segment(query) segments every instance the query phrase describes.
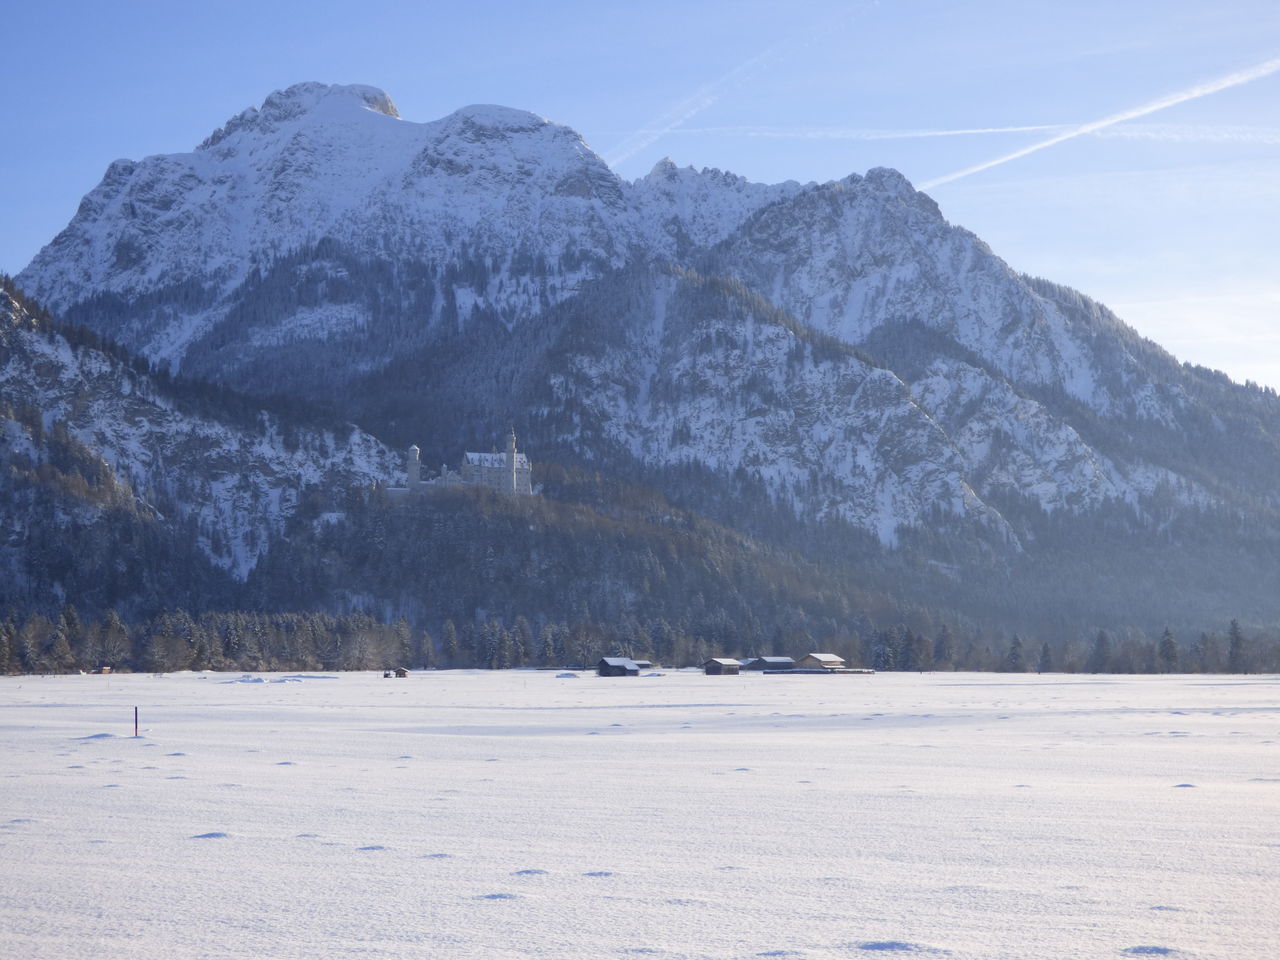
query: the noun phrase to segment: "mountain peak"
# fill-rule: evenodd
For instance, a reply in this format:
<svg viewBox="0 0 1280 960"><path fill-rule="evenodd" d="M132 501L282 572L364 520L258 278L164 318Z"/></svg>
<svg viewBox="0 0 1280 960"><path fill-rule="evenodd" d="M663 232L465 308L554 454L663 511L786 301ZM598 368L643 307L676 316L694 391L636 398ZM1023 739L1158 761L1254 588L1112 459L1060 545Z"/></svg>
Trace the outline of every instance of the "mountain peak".
<svg viewBox="0 0 1280 960"><path fill-rule="evenodd" d="M490 104L472 104L458 109L443 119L443 123L460 125L467 129L484 131L492 133L514 133L535 131L551 123L545 118L525 110Z"/></svg>
<svg viewBox="0 0 1280 960"><path fill-rule="evenodd" d="M678 173L678 167L670 157L663 157L652 168L646 179L673 179Z"/></svg>
<svg viewBox="0 0 1280 960"><path fill-rule="evenodd" d="M889 192L914 192L914 188L908 179L899 171L893 168L885 167L876 167L868 170L863 179Z"/></svg>
<svg viewBox="0 0 1280 960"><path fill-rule="evenodd" d="M893 168L877 167L868 170L862 181L887 195L896 197L916 206L934 217L941 218L941 212L936 202L926 194L917 190L904 174Z"/></svg>
<svg viewBox="0 0 1280 960"><path fill-rule="evenodd" d="M199 148L210 148L237 132L247 129L273 130L278 126L323 108L349 109L353 107L396 119L400 118L397 108L387 93L376 87L360 84L334 85L311 81L296 84L268 95L260 107L249 107L233 118L204 141Z"/></svg>
<svg viewBox="0 0 1280 960"><path fill-rule="evenodd" d="M365 109L394 118L399 119L399 113L388 95L379 88L363 84L333 85L314 82L303 82L270 94L264 101L260 111L265 116L290 116L313 109L321 103L330 100L337 102L350 101Z"/></svg>

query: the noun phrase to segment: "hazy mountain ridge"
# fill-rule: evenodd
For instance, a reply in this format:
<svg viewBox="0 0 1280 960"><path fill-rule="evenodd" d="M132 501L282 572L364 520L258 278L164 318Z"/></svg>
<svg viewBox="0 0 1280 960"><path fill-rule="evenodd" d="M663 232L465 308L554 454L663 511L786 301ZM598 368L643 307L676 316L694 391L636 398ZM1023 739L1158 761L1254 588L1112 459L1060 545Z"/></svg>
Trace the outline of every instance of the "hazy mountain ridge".
<svg viewBox="0 0 1280 960"><path fill-rule="evenodd" d="M893 170L877 169L828 184L754 184L732 174L662 163L634 183L619 179L571 129L522 111L475 105L425 125L400 120L389 97L374 88L301 84L234 118L192 153L114 164L70 224L17 280L66 315L160 362L258 395L283 394L341 410L390 442L422 442L429 464L487 445L513 423L530 451L653 481L701 470L722 502L746 485L810 524L838 518L892 546L909 530L1045 550L1071 536L1059 517L1118 518L1116 530L1198 529L1208 515L1280 530L1273 478L1280 465L1280 404L1275 395L1178 362L1077 291L1017 273Z"/></svg>

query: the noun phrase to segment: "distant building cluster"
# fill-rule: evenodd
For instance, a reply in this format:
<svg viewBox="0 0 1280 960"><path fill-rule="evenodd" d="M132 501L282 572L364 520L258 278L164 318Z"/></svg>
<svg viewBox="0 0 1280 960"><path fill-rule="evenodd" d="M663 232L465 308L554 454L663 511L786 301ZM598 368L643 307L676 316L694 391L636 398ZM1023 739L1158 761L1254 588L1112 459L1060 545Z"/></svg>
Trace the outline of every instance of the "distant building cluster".
<svg viewBox="0 0 1280 960"><path fill-rule="evenodd" d="M817 652L808 654L799 660L783 656L761 656L740 660L728 658L713 658L703 664L706 674L737 674L740 670L757 671L766 673L848 673L871 674L873 670L848 667L844 659L834 654Z"/></svg>
<svg viewBox="0 0 1280 960"><path fill-rule="evenodd" d="M701 665L707 675L738 675L742 669L769 673L810 673L873 674L873 670L847 667L845 660L833 654L823 653L811 653L798 660L790 657L764 656L741 660L730 658L710 658ZM604 657L597 664L597 673L601 676L638 676L641 670L650 669L654 665L649 661L639 661L621 657Z"/></svg>
<svg viewBox="0 0 1280 960"><path fill-rule="evenodd" d="M496 491L516 495L532 495L531 464L526 455L517 450L515 433L513 429L508 438L506 451L486 453L465 452L460 466L456 471L443 464L437 476L424 479L419 447L411 444L406 453L406 485L402 487L385 487L385 493L392 498L407 498L443 486L463 485L487 487Z"/></svg>

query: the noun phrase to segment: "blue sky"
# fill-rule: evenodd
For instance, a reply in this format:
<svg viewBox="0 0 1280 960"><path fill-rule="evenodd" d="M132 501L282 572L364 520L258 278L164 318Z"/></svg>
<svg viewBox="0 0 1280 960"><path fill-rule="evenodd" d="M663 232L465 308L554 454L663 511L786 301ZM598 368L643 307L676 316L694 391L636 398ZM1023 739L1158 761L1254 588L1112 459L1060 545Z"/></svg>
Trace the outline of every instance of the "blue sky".
<svg viewBox="0 0 1280 960"><path fill-rule="evenodd" d="M279 88L304 80L370 83L387 90L407 120L431 121L467 103L496 103L528 109L573 127L626 178L641 176L664 155L683 165L721 167L760 181L834 179L875 166L894 166L937 199L948 219L974 231L1013 267L1074 286L1109 305L1140 331L1184 358L1280 388L1280 4L1274 0L1011 2L911 0L588 3L216 3L189 5L144 1L109 4L70 1L5 5L8 64L0 96L10 128L0 159L0 269L14 274L66 223L112 159L188 150L229 117ZM1045 147L952 179L947 177L1047 142Z"/></svg>

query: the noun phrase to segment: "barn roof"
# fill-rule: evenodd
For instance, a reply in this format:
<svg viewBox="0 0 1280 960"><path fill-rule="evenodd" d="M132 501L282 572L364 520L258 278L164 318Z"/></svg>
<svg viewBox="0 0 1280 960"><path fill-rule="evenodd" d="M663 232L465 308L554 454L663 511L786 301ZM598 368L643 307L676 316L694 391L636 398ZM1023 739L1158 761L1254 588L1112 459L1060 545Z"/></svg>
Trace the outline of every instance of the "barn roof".
<svg viewBox="0 0 1280 960"><path fill-rule="evenodd" d="M718 663L722 665L727 665L740 666L741 664L740 660L729 658L711 658L703 663Z"/></svg>
<svg viewBox="0 0 1280 960"><path fill-rule="evenodd" d="M754 658L756 661L766 663L793 663L795 662L794 658L783 656L762 656Z"/></svg>
<svg viewBox="0 0 1280 960"><path fill-rule="evenodd" d="M841 663L845 662L843 659L833 654L823 653L810 653L807 657L821 662L832 663Z"/></svg>
<svg viewBox="0 0 1280 960"><path fill-rule="evenodd" d="M617 657L604 657L600 661L610 666L623 667L631 669L639 669L638 665L633 659Z"/></svg>

